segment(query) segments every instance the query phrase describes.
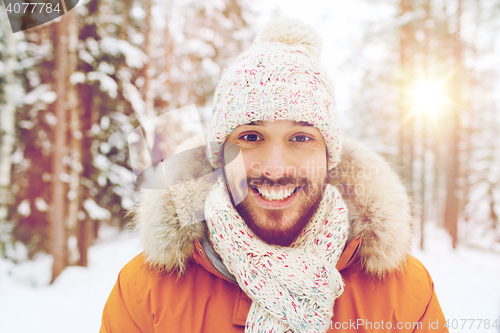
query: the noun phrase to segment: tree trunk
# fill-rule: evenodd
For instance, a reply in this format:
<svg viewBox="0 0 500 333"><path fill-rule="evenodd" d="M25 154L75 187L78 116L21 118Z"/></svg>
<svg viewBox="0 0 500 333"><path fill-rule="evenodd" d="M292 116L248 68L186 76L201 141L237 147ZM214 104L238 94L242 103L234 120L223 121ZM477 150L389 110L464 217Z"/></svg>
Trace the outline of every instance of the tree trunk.
<svg viewBox="0 0 500 333"><path fill-rule="evenodd" d="M91 151L93 138L91 130L92 125L94 122L94 111L93 113L94 103L92 89L90 86L86 85L82 90L81 95L81 100L83 104L83 113L81 117L81 129L83 136L81 146L81 153L83 169L82 177L86 180L90 180L92 175L92 155ZM88 263L88 249L92 241L90 228L93 222L88 215L78 223L78 246L80 257L78 265L86 267ZM82 190L82 202L91 197L89 188L86 185Z"/></svg>
<svg viewBox="0 0 500 333"><path fill-rule="evenodd" d="M413 119L411 119L411 112L407 94L409 86L409 78L411 74L411 41L414 37L410 23L406 22L402 28L400 39L400 70L399 89L400 93L399 102L399 151L399 163L401 170L400 175L407 184L407 188L413 196L413 169L412 167L414 155L413 150ZM413 10L410 0L400 0L400 16L403 17Z"/></svg>
<svg viewBox="0 0 500 333"><path fill-rule="evenodd" d="M421 138L422 142L421 157L421 179L420 192L421 196L420 200L421 204L420 218L420 249L424 249L425 230L426 208L426 193L427 189L426 184L426 162L427 140L427 120L424 114L422 121L422 132Z"/></svg>
<svg viewBox="0 0 500 333"><path fill-rule="evenodd" d="M90 222L88 218L86 218L78 222L77 229L78 246L79 254L79 259L77 265L79 266L88 267L88 249L91 243L90 236L91 236L90 229Z"/></svg>
<svg viewBox="0 0 500 333"><path fill-rule="evenodd" d="M426 184L426 154L428 146L427 141L429 136L427 116L424 111L421 115L422 120L421 127L421 160L420 191L421 212L420 213L421 218L420 225L420 248L424 250L425 229L426 207L427 209L426 194L427 189ZM425 23L425 38L423 46L423 66L425 79L429 80L429 41L431 36L429 27ZM424 6L425 14L425 18L424 22L428 22L431 18L431 13L430 0L426 0Z"/></svg>
<svg viewBox="0 0 500 333"><path fill-rule="evenodd" d="M173 37L171 33L171 28L170 24L172 15L173 7L174 0L170 0L166 10L166 18L165 16L166 24L165 33L164 37L165 41L164 43L165 47L163 52L164 54L164 62L165 60L164 69L164 73L166 73L167 77L165 84L165 90L173 94L173 86L171 78L171 72L174 54L174 42ZM169 106L170 106L173 98L169 98Z"/></svg>
<svg viewBox="0 0 500 333"><path fill-rule="evenodd" d="M9 21L4 13L2 16L4 36L5 40L5 49L3 61L5 65L5 83L3 83L5 104L0 109L0 237L0 256L3 254L5 247L3 236L7 234L6 230L6 226L9 210L12 200L10 193L11 179L11 156L15 141L15 124L16 110L14 96L15 75L14 70L17 61L16 40L17 35L11 32Z"/></svg>
<svg viewBox="0 0 500 333"><path fill-rule="evenodd" d="M60 176L65 172L63 159L66 153L67 115L65 102L66 97L68 66L68 15L63 15L57 24L56 29L57 42L56 47L56 87L57 99L55 105L55 113L57 120L57 124L54 129L52 192L52 205L51 210L52 214L51 227L51 252L53 256L52 284L66 266L67 246L65 216L65 192L66 187Z"/></svg>
<svg viewBox="0 0 500 333"><path fill-rule="evenodd" d="M80 176L82 171L81 156L81 142L82 138L80 114L80 103L75 85L69 84L67 104L69 109L70 119L69 125L70 129L70 155L71 159L70 166L70 178L68 198L69 202L68 207L68 213L67 224L69 237L77 237L78 212L81 206L81 183ZM68 76L75 72L77 68L78 23L75 11L66 14L68 17L68 23L69 38L68 51L69 55L68 60ZM70 264L73 265L79 260L79 254L76 249L69 249Z"/></svg>
<svg viewBox="0 0 500 333"><path fill-rule="evenodd" d="M120 39L125 40L129 39L128 38L128 29L130 18L130 9L132 0L126 0L122 1L122 3L123 8L122 15L123 20L121 25L120 26L120 31L119 35Z"/></svg>
<svg viewBox="0 0 500 333"><path fill-rule="evenodd" d="M452 115L452 119L450 121L450 125L452 126L450 148L448 152L447 179L447 188L446 195L445 214L444 219L446 228L451 236L453 248L456 248L457 242L457 228L459 212L458 183L459 170L460 166L458 155L459 153L458 146L459 142L458 123L458 109L455 109Z"/></svg>
<svg viewBox="0 0 500 333"><path fill-rule="evenodd" d="M146 26L145 35L144 50L149 59L146 63L144 67L144 75L145 81L144 88L144 92L146 108L146 115L148 119L152 119L156 114L154 108L155 86L153 81L155 77L156 73L156 65L154 52L155 36L155 29L153 29L152 8L153 4L153 0L146 0L145 8L146 14L146 20L145 18Z"/></svg>
<svg viewBox="0 0 500 333"><path fill-rule="evenodd" d="M445 212L445 225L452 238L452 243L454 249L458 241L458 224L459 208L458 187L458 180L460 173L459 144L460 140L459 125L460 127L460 115L462 104L461 96L462 68L460 32L461 6L461 0L458 0L458 6L456 16L457 27L455 34L454 56L455 60L455 78L453 81L454 85L453 92L454 106L453 111L450 116L450 144L447 173L447 190Z"/></svg>

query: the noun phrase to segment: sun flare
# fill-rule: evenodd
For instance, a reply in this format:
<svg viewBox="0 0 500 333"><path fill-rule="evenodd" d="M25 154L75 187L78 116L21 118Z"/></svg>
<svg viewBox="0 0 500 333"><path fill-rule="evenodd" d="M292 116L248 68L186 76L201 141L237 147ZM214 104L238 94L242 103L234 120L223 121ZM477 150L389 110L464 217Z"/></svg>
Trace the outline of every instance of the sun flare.
<svg viewBox="0 0 500 333"><path fill-rule="evenodd" d="M435 81L422 80L417 82L414 87L410 93L413 98L414 108L414 112L421 112L429 114L434 114L442 109L446 101L446 93L442 83Z"/></svg>

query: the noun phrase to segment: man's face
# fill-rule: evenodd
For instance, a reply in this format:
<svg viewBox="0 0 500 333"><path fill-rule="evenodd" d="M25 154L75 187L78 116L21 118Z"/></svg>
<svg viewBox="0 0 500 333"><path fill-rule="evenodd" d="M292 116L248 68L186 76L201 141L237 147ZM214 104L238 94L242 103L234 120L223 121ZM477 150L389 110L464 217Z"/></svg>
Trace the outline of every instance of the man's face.
<svg viewBox="0 0 500 333"><path fill-rule="evenodd" d="M234 144L238 146L242 154L244 166L231 163L225 167L226 178L229 183L229 191L243 193L246 189L248 193L244 199L236 208L247 224L261 239L270 244L289 246L309 221L319 206L327 176L327 160L326 147L322 136L319 130L307 123L284 120L271 122L267 121L261 121L237 127L228 137L226 142Z"/></svg>

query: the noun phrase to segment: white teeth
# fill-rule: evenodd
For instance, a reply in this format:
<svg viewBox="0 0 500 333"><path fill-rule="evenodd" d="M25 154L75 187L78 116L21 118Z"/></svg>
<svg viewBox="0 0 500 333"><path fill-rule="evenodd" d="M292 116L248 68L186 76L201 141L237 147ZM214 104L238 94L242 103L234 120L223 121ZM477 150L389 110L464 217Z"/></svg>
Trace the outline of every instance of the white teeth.
<svg viewBox="0 0 500 333"><path fill-rule="evenodd" d="M293 194L296 188L286 188L280 187L278 191L275 190L275 188L270 189L266 188L267 187L261 188L257 187L258 191L264 199L272 201L273 200L283 200Z"/></svg>
<svg viewBox="0 0 500 333"><path fill-rule="evenodd" d="M271 190L271 194L270 196L271 200L276 200L278 197L276 192L273 188L273 190Z"/></svg>

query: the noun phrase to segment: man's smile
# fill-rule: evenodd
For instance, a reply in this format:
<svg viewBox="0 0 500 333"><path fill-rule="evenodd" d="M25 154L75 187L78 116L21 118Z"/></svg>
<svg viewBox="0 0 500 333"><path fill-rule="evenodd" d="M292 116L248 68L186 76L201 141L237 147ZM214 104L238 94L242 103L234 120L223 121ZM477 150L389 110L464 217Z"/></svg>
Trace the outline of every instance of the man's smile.
<svg viewBox="0 0 500 333"><path fill-rule="evenodd" d="M298 194L298 192L303 186L288 185L284 186L268 186L266 185L262 186L258 186L253 184L249 184L249 187L252 189L251 192L259 205L266 208L285 208L291 205L295 200Z"/></svg>

